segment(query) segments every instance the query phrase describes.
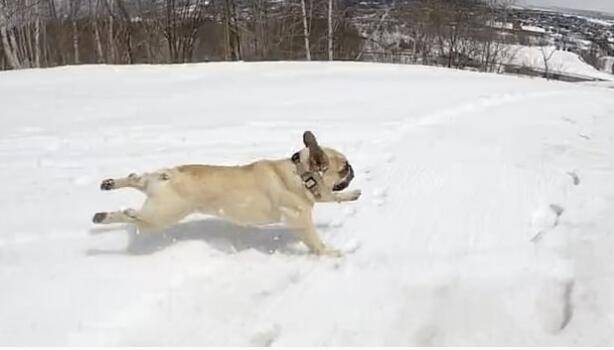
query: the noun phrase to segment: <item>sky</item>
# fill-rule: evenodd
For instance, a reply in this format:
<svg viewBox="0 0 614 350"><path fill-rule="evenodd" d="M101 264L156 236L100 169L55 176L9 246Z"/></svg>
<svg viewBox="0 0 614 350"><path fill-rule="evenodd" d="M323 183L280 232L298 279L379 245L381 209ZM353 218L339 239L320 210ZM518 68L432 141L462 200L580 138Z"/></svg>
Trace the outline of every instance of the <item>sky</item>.
<svg viewBox="0 0 614 350"><path fill-rule="evenodd" d="M608 12L614 14L614 0L522 0L518 3L523 2L530 5L549 6L553 6L573 8L585 10L590 10L603 11Z"/></svg>

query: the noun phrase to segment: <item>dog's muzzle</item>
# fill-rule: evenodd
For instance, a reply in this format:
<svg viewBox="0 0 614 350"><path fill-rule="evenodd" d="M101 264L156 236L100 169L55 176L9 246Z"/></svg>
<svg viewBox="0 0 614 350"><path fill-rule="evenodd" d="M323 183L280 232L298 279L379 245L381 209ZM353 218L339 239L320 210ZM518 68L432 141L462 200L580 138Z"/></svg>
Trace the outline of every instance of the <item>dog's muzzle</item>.
<svg viewBox="0 0 614 350"><path fill-rule="evenodd" d="M354 172L352 167L349 162L346 162L346 168L344 169L345 175L342 180L333 187L333 191L338 192L336 191L341 191L347 188L354 177Z"/></svg>

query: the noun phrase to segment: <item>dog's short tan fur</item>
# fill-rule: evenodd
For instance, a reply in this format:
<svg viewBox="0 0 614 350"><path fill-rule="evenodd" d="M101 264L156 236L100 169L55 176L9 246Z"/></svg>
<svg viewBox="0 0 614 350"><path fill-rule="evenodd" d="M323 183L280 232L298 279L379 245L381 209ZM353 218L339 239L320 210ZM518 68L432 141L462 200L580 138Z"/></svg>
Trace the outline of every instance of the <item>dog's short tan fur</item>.
<svg viewBox="0 0 614 350"><path fill-rule="evenodd" d="M125 178L103 180L101 187L104 191L125 187L137 188L148 196L140 210L129 209L115 212L97 213L92 221L99 224L120 223L135 223L141 231L158 231L176 223L188 215L196 212L217 216L242 225L262 225L284 222L294 231L313 253L339 255L338 251L326 248L317 234L312 218L312 210L315 202L340 202L357 200L360 195L360 190L344 192L332 192L333 187L344 180L344 172L349 164L344 155L332 149L318 146L314 136L311 145L308 136L312 133L306 132L304 137L306 145L300 152L300 163L307 169L313 171L321 170L319 180L320 197L316 198L305 186L297 172L297 167L290 159L264 160L241 166L183 165L140 175L132 174ZM319 164L325 169L314 169Z"/></svg>

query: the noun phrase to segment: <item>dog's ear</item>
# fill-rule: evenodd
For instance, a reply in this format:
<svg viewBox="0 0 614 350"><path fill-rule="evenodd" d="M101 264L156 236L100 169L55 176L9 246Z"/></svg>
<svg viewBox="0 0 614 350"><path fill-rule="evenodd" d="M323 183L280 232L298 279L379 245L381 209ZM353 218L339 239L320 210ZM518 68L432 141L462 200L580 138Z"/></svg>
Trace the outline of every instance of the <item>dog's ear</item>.
<svg viewBox="0 0 614 350"><path fill-rule="evenodd" d="M310 148L315 146L316 148L318 145L315 135L310 131L305 131L303 135L303 141L306 147Z"/></svg>
<svg viewBox="0 0 614 350"><path fill-rule="evenodd" d="M329 163L328 157L318 144L315 135L310 131L305 131L303 135L303 141L305 145L309 150L309 162L310 170L315 171L325 171L328 169Z"/></svg>

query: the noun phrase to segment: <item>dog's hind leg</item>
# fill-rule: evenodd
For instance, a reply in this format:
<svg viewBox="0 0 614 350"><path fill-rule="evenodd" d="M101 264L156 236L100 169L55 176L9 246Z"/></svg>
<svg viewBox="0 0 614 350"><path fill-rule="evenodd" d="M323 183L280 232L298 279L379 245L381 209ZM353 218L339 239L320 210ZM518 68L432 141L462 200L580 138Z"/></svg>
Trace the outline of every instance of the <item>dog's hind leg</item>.
<svg viewBox="0 0 614 350"><path fill-rule="evenodd" d="M168 226L160 223L159 220L153 220L143 213L134 209L125 209L127 210L108 212L99 212L95 214L92 220L94 224L103 224L126 223L137 225L139 232L155 232L160 231Z"/></svg>
<svg viewBox="0 0 614 350"><path fill-rule="evenodd" d="M187 205L181 198L168 192L163 192L154 197L149 197L145 202L139 212L139 214L142 219L147 225L142 226L145 229L149 229L153 231L158 231L166 228L178 222L192 212L191 207Z"/></svg>
<svg viewBox="0 0 614 350"><path fill-rule="evenodd" d="M97 224L128 223L132 223L138 226L140 231L160 231L174 224L192 212L183 203L172 197L165 197L163 201L152 198L148 198L140 210L128 209L122 211L106 212L100 212L95 214L92 221Z"/></svg>
<svg viewBox="0 0 614 350"><path fill-rule="evenodd" d="M141 176L135 175L131 175L125 178L105 180L101 186L103 190L108 190L123 187L134 187L146 193L147 198L140 210L129 209L121 211L107 212L96 213L93 218L93 222L99 224L124 223L131 223L135 224L139 227L139 231L160 231L177 222L193 212L193 208L176 193L173 186L169 184L170 176L166 170L163 170L152 173L148 173Z"/></svg>
<svg viewBox="0 0 614 350"><path fill-rule="evenodd" d="M147 178L147 174L139 175L133 173L126 177L114 179L107 179L103 180L99 188L104 191L128 187L134 188L144 192L146 190Z"/></svg>
<svg viewBox="0 0 614 350"><path fill-rule="evenodd" d="M149 195L151 191L157 191L159 185L167 182L171 179L170 170L168 169L163 169L149 173L145 173L140 175L133 173L126 177L122 178L103 180L100 186L101 190L105 191L122 188L129 187L137 189Z"/></svg>
<svg viewBox="0 0 614 350"><path fill-rule="evenodd" d="M125 223L137 223L143 220L139 217L139 213L134 209L126 209L121 211L107 212L100 212L96 213L92 219L93 223L100 224Z"/></svg>

